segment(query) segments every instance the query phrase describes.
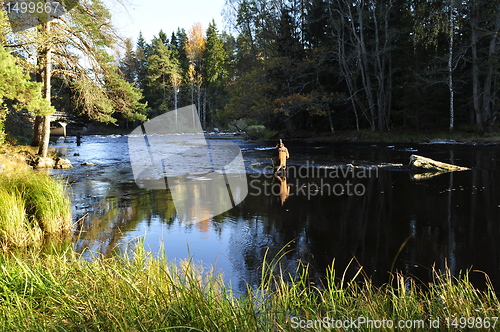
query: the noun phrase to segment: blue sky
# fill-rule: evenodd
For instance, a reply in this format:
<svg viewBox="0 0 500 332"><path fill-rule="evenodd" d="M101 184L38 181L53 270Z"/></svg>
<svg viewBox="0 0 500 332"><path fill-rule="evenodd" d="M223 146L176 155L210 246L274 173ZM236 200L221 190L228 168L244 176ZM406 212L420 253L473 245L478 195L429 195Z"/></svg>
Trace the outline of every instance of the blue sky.
<svg viewBox="0 0 500 332"><path fill-rule="evenodd" d="M129 37L136 41L141 30L147 43L162 29L170 37L171 33L179 27L186 29L187 32L195 22L200 22L205 30L212 19L215 19L219 31L225 30L221 13L224 7L225 0L179 0L175 1L169 0L126 0L126 7L115 5L116 1L110 0L104 0L109 7L113 16L113 21L121 36L125 38Z"/></svg>

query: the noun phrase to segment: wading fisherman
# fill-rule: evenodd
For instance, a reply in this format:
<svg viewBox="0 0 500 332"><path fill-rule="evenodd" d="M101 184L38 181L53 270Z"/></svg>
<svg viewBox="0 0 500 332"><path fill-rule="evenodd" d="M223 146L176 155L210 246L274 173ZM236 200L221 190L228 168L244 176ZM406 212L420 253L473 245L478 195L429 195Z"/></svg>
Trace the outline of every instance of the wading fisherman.
<svg viewBox="0 0 500 332"><path fill-rule="evenodd" d="M76 140L77 146L80 146L81 144L81 135L79 131L76 136Z"/></svg>
<svg viewBox="0 0 500 332"><path fill-rule="evenodd" d="M286 174L286 161L289 157L289 153L287 148L284 145L281 139L280 138L280 142L276 145L277 151L277 167L275 171L275 174L279 174L277 173L282 169L283 169L283 173Z"/></svg>

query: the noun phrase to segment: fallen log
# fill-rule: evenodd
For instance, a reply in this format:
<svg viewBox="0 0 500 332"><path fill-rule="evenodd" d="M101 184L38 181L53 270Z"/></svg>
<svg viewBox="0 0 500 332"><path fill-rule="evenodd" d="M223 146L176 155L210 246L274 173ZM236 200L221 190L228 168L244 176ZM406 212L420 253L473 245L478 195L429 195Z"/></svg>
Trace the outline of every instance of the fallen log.
<svg viewBox="0 0 500 332"><path fill-rule="evenodd" d="M470 170L470 168L457 166L437 161L432 159L417 155L410 155L410 169L415 170L422 170L438 172L446 172L461 171Z"/></svg>

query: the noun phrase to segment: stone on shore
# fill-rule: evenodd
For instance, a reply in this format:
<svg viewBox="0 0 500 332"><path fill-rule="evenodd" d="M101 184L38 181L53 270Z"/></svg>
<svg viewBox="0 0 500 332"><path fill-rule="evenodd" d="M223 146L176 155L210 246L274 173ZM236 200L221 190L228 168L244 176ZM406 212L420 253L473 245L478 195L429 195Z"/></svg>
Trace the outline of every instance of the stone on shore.
<svg viewBox="0 0 500 332"><path fill-rule="evenodd" d="M33 161L33 165L32 166L36 169L43 169L54 168L56 164L55 160L51 158L36 157Z"/></svg>

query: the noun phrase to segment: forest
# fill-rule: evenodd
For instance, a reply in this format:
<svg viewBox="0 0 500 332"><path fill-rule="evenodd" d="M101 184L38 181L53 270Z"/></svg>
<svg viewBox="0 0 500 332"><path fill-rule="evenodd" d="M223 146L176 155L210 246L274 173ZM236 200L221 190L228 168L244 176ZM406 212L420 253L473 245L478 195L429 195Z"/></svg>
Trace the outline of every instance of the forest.
<svg viewBox="0 0 500 332"><path fill-rule="evenodd" d="M99 121L128 127L179 107L196 104L204 128L211 131L215 128L247 131L258 130L269 136L299 137L342 130L387 132L393 130L413 131L428 130L452 131L459 130L473 131L480 135L494 131L498 114L498 59L500 19L500 1L441 0L226 0L224 11L227 32L211 21L206 29L199 23L170 32L160 31L150 42L141 35L135 40L121 38L113 26L110 11L101 0L82 0L64 15L29 29L17 29L3 6L1 43L3 52L16 63L23 80L39 84L32 87L51 105L22 108L23 100L3 92L2 121L8 114L36 114L33 144L43 146L45 115L55 110L65 112L83 121Z"/></svg>
<svg viewBox="0 0 500 332"><path fill-rule="evenodd" d="M127 79L141 89L152 114L174 108L177 104L196 103L205 127L232 125L239 129L254 125L262 125L269 129L289 136L346 129L355 130L389 131L393 129L416 130L428 129L454 131L456 127L477 131L478 135L494 130L497 116L498 34L500 27L500 1L469 1L447 0L441 1L373 0L369 1L281 0L228 0L224 11L232 33L219 32L213 21L204 33L200 25L194 25L186 32L181 28L169 37L162 31L149 43L140 36L136 44L128 40L127 50L120 66Z"/></svg>

